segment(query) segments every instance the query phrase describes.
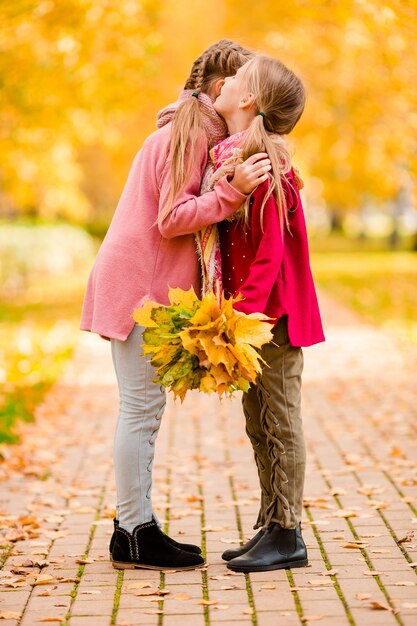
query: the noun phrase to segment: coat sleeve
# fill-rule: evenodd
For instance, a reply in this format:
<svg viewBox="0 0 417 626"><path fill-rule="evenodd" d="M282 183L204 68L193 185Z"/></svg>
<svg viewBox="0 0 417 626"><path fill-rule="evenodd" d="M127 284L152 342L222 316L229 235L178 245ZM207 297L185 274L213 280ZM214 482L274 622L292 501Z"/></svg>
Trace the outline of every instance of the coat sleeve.
<svg viewBox="0 0 417 626"><path fill-rule="evenodd" d="M261 210L262 202L267 190L267 183L263 183L255 192L251 218L252 244L255 250L255 257L251 265L246 279L235 295L241 293L245 300L239 302L234 305L235 309L248 314L255 312L264 313L272 289L278 277L281 267L284 251L284 246L281 227L279 221L277 203L272 193L266 202L263 213L263 219L261 224Z"/></svg>
<svg viewBox="0 0 417 626"><path fill-rule="evenodd" d="M166 162L160 177L160 194L158 218L158 227L162 236L169 239L177 236L191 234L210 224L220 222L234 213L244 201L246 196L238 191L230 184L225 176L218 181L213 190L200 196L200 189L202 177L208 158L208 151L207 140L204 136L199 139L196 148L196 162L190 180L174 202L172 210L166 218L162 219L161 215L168 198L171 184L170 175L170 164Z"/></svg>

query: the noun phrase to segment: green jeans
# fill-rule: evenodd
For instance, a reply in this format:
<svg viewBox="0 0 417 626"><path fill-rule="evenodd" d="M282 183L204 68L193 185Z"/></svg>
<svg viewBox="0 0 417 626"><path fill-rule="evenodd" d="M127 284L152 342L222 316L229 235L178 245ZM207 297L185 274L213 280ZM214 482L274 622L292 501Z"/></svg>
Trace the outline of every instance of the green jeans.
<svg viewBox="0 0 417 626"><path fill-rule="evenodd" d="M301 377L303 369L303 353L301 348L292 346L289 341L287 327L287 315L279 319L274 329L273 343L265 344L261 350L261 355L266 363L256 381L243 396L243 408L246 420L246 431L252 444L259 477L261 492L261 501L259 515L254 528L266 528L273 523L278 523L285 528L295 528L301 520L303 501L306 455L301 412Z"/></svg>

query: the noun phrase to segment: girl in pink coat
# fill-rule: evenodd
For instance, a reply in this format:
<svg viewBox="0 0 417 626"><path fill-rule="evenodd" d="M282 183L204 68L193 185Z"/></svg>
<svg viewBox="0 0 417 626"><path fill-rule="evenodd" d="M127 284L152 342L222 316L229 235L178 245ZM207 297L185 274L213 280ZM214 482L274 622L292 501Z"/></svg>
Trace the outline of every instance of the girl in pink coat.
<svg viewBox="0 0 417 626"><path fill-rule="evenodd" d="M195 545L176 542L162 532L152 508L151 495L154 447L165 405L165 390L153 382L156 376L151 364L139 356L143 329L136 325L131 314L147 299L167 303L168 287L193 288L198 292L200 285L200 272L193 233L205 226L226 219L237 209L256 186L266 179L270 166L265 154L254 155L239 167L231 177L223 176L211 191L199 197L201 182L208 158L208 150L227 136L227 126L213 108L213 101L219 93L225 77L233 75L252 55L249 51L229 41L222 40L208 49L195 61L179 102L161 112L158 124L160 128L148 138L135 158L117 208L89 278L82 313L81 329L97 333L111 341L112 355L120 392L120 408L114 440L114 461L117 497L115 528L110 544L111 559L115 568L191 569L204 564L200 549Z"/></svg>
<svg viewBox="0 0 417 626"><path fill-rule="evenodd" d="M231 570L239 572L265 571L307 565L307 551L302 537L300 524L302 511L306 455L301 415L301 378L303 366L302 347L325 341L310 266L306 226L298 186L301 182L293 168L284 136L292 130L303 112L305 101L305 91L299 78L280 61L258 55L240 68L235 77L227 78L215 103L215 108L226 121L231 136L212 149L215 170L233 171L234 164L261 150L268 154L272 167L269 180L262 183L245 202L241 210L219 225L222 260L223 284L226 291L244 297L234 308L246 313L261 312L274 319L274 340L262 348L261 354L266 363L256 382L243 397L243 408L246 420L246 430L252 444L257 465L261 490L260 511L254 528L260 530L249 542L239 548L226 551L223 556Z"/></svg>

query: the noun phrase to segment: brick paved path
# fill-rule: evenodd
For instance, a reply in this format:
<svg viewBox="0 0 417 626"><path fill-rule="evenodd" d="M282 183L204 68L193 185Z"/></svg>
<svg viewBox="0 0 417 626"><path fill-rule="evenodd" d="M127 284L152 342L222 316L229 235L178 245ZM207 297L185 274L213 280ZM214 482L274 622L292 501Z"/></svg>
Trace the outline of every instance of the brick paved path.
<svg viewBox="0 0 417 626"><path fill-rule="evenodd" d="M144 570L118 572L111 567L107 554L114 497L111 451L117 401L108 343L83 333L75 357L38 412L36 424L22 426L23 444L3 451L6 459L0 465L2 529L5 562L1 574L0 625L32 626L46 622L75 626L134 625L174 626L232 625L291 626L318 620L325 626L417 625L417 488L416 353L362 322L324 294L320 296L328 342L305 350L304 415L308 454L303 532L309 551L309 568L245 575L229 573L219 555L225 548L251 536L258 507L257 477L251 450L245 437L239 399L222 401L195 393L182 405L169 402L157 443L155 468L154 505L161 519L166 520L172 537L202 543L207 555L208 570L162 574Z"/></svg>

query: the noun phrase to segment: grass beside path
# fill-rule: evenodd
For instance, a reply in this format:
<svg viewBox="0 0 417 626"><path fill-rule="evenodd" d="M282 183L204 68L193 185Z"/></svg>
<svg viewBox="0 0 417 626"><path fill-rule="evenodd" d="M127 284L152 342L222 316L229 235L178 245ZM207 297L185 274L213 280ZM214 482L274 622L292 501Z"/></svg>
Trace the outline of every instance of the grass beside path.
<svg viewBox="0 0 417 626"><path fill-rule="evenodd" d="M347 252L320 252L312 252L312 269L316 283L327 290L334 296L355 310L370 322L391 329L404 339L417 344L417 252L398 252L388 251L370 252L353 251Z"/></svg>
<svg viewBox="0 0 417 626"><path fill-rule="evenodd" d="M35 408L42 400L46 392L59 375L65 362L71 355L79 334L79 323L82 300L89 269L92 263L96 245L82 229L65 225L57 225L21 223L1 223L0 245L2 296L0 307L0 380L2 389L0 395L0 442L12 443L18 440L15 430L16 422L20 419L32 421Z"/></svg>

